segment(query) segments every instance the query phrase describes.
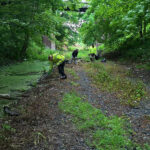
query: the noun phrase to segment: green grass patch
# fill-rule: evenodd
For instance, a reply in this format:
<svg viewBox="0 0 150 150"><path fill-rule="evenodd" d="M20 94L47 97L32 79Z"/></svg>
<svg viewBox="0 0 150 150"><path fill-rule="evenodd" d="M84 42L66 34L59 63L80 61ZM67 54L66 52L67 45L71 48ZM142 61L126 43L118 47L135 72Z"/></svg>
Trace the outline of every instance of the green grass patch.
<svg viewBox="0 0 150 150"><path fill-rule="evenodd" d="M128 71L124 70L124 68L122 68L116 65L110 63L104 64L97 62L93 63L90 63L86 65L86 68L89 73L90 76L93 80L95 84L103 90L106 91L111 92L115 92L117 96L117 97L121 99L123 103L128 104L132 106L137 106L142 98L146 96L147 95L146 88L143 82L141 81L134 82L128 78L127 77ZM94 71L94 75L93 73Z"/></svg>
<svg viewBox="0 0 150 150"><path fill-rule="evenodd" d="M76 87L79 86L79 83L77 83L73 81L69 82L71 83L71 85Z"/></svg>
<svg viewBox="0 0 150 150"><path fill-rule="evenodd" d="M110 118L105 116L100 110L92 106L92 105L85 101L83 101L81 97L74 93L69 93L64 95L63 101L59 103L59 108L64 112L72 115L73 117L73 121L77 126L78 129L82 131L86 132L90 134L89 137L93 137L89 140L91 141L90 145L94 146L98 150L120 150L125 148L126 147L131 148L132 144L130 140L128 138L128 132L124 130L124 125L125 121L124 120L120 118L115 116Z"/></svg>
<svg viewBox="0 0 150 150"><path fill-rule="evenodd" d="M87 49L83 49L79 50L79 52L78 57L84 60L85 61L90 61L88 54L89 54L89 50Z"/></svg>
<svg viewBox="0 0 150 150"><path fill-rule="evenodd" d="M150 63L145 63L147 64L142 64L136 65L136 68L141 69L150 70Z"/></svg>
<svg viewBox="0 0 150 150"><path fill-rule="evenodd" d="M67 73L71 74L74 78L74 79L78 80L79 78L75 71L76 70L74 70L71 68L67 68L65 69Z"/></svg>

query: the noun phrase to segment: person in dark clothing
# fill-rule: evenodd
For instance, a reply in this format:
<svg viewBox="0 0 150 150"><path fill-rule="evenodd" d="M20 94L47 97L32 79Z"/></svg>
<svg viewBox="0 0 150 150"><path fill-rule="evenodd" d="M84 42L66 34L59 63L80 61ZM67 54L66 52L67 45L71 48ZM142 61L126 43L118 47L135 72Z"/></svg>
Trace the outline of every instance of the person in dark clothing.
<svg viewBox="0 0 150 150"><path fill-rule="evenodd" d="M78 53L78 51L80 50L76 49L72 52L72 62L73 60L76 65L77 62L76 61Z"/></svg>
<svg viewBox="0 0 150 150"><path fill-rule="evenodd" d="M66 79L67 77L65 73L64 72L65 61L62 62L62 63L58 65L59 74L61 75L61 79Z"/></svg>
<svg viewBox="0 0 150 150"><path fill-rule="evenodd" d="M95 59L98 60L100 57L97 55L95 55Z"/></svg>
<svg viewBox="0 0 150 150"><path fill-rule="evenodd" d="M95 55L95 59L97 60L101 58L102 56L102 50L97 50L97 55Z"/></svg>

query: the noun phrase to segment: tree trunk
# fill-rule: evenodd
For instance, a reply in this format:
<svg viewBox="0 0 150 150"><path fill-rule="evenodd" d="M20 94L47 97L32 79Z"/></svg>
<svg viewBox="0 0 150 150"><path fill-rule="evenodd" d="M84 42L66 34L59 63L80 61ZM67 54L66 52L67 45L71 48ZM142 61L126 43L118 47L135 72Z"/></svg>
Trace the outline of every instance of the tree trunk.
<svg viewBox="0 0 150 150"><path fill-rule="evenodd" d="M21 55L23 58L26 54L26 51L28 47L29 39L29 34L27 30L25 33L25 36L23 46L21 51Z"/></svg>
<svg viewBox="0 0 150 150"><path fill-rule="evenodd" d="M144 21L144 25L143 29L144 27L143 32L144 37L146 34L146 26L147 24L145 19Z"/></svg>
<svg viewBox="0 0 150 150"><path fill-rule="evenodd" d="M143 32L142 28L143 28L142 24L142 20L141 19L140 28L140 32L139 30L140 36L140 38L143 38Z"/></svg>

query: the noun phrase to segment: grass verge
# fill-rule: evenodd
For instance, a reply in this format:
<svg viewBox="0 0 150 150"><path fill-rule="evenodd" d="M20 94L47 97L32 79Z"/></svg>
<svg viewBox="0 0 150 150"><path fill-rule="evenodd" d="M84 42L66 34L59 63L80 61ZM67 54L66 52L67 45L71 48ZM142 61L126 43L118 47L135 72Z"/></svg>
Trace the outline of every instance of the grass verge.
<svg viewBox="0 0 150 150"><path fill-rule="evenodd" d="M72 115L73 117L73 121L77 126L79 130L86 132L91 135L87 136L92 138L87 140L92 141L88 144L95 147L98 150L119 150L132 147L132 143L130 139L128 139L128 132L124 129L124 125L125 121L124 120L120 118L115 116L110 118L105 116L100 110L94 107L90 104L87 102L83 101L81 97L77 96L77 94L76 94L72 92L72 93L65 94L65 95L62 102L60 103L59 104L59 108L64 112Z"/></svg>
<svg viewBox="0 0 150 150"><path fill-rule="evenodd" d="M114 116L110 117L106 117L101 111L82 99L82 98L75 93L71 92L64 95L63 99L59 104L59 108L64 112L72 115L73 119L73 121L76 125L79 130L87 133L86 134L90 138L86 140L91 141L87 143L93 147L94 147L98 150L123 150L128 149L133 150L131 149L144 150L149 150L150 146L146 143L142 148L136 144L132 142L129 138L129 132L132 132L129 127L130 126L128 122L121 118ZM127 130L128 127L128 132Z"/></svg>
<svg viewBox="0 0 150 150"><path fill-rule="evenodd" d="M124 104L127 104L134 107L135 106L137 106L142 99L142 98L147 96L147 93L146 88L143 82L141 81L133 81L128 78L127 77L129 73L129 72L122 68L116 65L110 63L104 64L103 64L99 62L94 62L96 63L90 63L85 65L86 69L96 85L100 88L105 91L111 92L115 92L116 96L121 99ZM94 75L93 73L94 71Z"/></svg>

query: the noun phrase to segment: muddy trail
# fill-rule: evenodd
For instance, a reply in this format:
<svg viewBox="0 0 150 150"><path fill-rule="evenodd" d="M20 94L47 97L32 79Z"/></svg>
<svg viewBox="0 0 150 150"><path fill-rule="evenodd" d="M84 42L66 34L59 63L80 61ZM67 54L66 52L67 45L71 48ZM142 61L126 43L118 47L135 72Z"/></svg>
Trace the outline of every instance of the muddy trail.
<svg viewBox="0 0 150 150"><path fill-rule="evenodd" d="M150 112L150 102L149 100L145 100L141 102L139 106L134 108L129 106L125 105L122 104L119 99L118 100L114 94L114 93L103 92L98 89L94 86L84 70L79 67L77 70L77 74L79 75L80 79L78 82L80 84L79 93L82 95L86 95L88 102L89 102L94 106L97 108L101 109L105 115L106 114L108 116L112 116L116 115L120 117L124 116L125 117L129 118L133 131L134 129L135 134L132 134L131 137L132 140L138 143L150 143L150 118L149 120Z"/></svg>
<svg viewBox="0 0 150 150"><path fill-rule="evenodd" d="M122 105L119 99L116 98L114 94L103 92L92 84L91 80L82 66L82 63L81 63L77 65L70 64L66 65L66 69L75 70L76 76L70 72L66 70L68 78L65 80L60 80L59 75L56 69L54 71L51 75L47 76L48 75L43 76L41 81L33 88L25 92L26 96L22 100L18 101L17 108L21 113L21 115L14 117L7 116L0 120L0 124L9 124L13 130L9 130L3 133L4 136L0 142L0 149L5 150L95 150L95 148L88 146L87 141L87 135L77 129L72 122L71 116L60 111L59 106L59 102L61 102L64 94L74 90L86 98L85 99L95 107L101 109L103 113L108 116L115 115L120 116L124 116L128 117L132 127L135 133L131 135L131 139L136 142L141 144L146 143L150 143L150 119L146 116L150 115L150 109L148 104L142 103L137 109ZM76 86L71 83L76 83Z"/></svg>

